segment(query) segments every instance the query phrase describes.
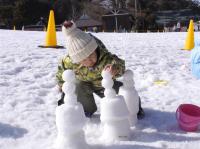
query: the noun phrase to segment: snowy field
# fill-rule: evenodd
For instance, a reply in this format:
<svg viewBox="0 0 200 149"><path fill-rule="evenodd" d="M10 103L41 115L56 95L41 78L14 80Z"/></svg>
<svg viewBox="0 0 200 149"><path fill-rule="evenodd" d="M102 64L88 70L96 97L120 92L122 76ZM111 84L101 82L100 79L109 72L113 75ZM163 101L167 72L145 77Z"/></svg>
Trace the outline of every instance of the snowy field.
<svg viewBox="0 0 200 149"><path fill-rule="evenodd" d="M141 96L142 104L146 113L146 117L138 122L137 127L131 130L131 141L106 143L100 139L102 131L98 112L90 119L85 127L86 140L92 149L186 149L190 148L195 149L199 149L200 143L200 130L192 133L182 131L178 126L175 116L175 112L178 106L183 103L192 103L200 106L200 80L198 80L191 75L190 64L190 52L182 50L187 33L96 33L95 36L102 40L110 51L125 59L127 68L133 70L135 75L136 88ZM56 86L55 75L59 58L66 53L66 49L41 49L36 46L44 44L45 32L36 32L10 31L0 30L0 149L54 149L54 143L56 139L57 133L55 122L55 109L60 96ZM58 45L65 45L64 35L60 31L57 35ZM156 85L151 81L156 79L165 80L169 83L165 85ZM200 33L195 33L196 37L200 37ZM100 99L95 99L98 105Z"/></svg>

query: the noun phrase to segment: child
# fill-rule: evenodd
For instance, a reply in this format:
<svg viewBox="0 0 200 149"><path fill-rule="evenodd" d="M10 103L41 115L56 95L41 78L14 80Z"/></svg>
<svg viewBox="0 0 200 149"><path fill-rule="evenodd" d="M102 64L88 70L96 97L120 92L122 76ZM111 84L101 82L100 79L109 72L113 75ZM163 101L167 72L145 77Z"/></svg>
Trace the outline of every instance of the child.
<svg viewBox="0 0 200 149"><path fill-rule="evenodd" d="M94 92L101 97L104 97L104 89L101 85L102 78L101 73L103 70L107 70L112 74L114 81L113 87L118 94L119 87L123 85L122 83L116 80L116 78L122 76L125 70L125 62L121 59L114 55L109 52L101 41L95 37L82 31L78 29L74 23L75 22L65 21L62 27L62 31L66 37L67 41L67 46L68 54L62 60L58 67L58 71L56 75L57 81L61 89L63 83L62 76L63 70L70 69L74 71L77 79L76 85L76 89L77 99L83 106L86 117L91 117L92 115L97 109L93 95ZM63 92L61 98L58 102L58 106L59 105L63 104L64 100L64 94ZM139 117L144 117L144 112L140 105L140 110L138 114Z"/></svg>

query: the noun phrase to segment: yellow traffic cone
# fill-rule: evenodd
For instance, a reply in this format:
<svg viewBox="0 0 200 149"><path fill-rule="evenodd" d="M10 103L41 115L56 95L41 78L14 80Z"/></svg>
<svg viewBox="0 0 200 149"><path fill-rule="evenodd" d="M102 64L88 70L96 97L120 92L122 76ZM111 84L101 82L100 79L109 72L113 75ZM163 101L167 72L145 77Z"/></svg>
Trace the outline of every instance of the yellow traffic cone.
<svg viewBox="0 0 200 149"><path fill-rule="evenodd" d="M54 11L52 10L51 9L49 17L47 30L45 44L44 46L40 46L38 47L47 48L63 48L63 46L59 46L57 45L56 34L55 22L54 15Z"/></svg>
<svg viewBox="0 0 200 149"><path fill-rule="evenodd" d="M194 25L193 20L190 20L189 28L187 33L187 37L185 42L185 46L184 46L183 50L192 50L194 47Z"/></svg>

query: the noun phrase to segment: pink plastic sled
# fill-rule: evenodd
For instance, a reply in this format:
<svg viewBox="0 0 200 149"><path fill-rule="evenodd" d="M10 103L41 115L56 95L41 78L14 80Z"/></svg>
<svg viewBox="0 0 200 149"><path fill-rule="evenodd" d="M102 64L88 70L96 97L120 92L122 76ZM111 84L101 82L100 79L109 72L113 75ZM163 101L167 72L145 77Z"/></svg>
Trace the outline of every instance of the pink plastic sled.
<svg viewBox="0 0 200 149"><path fill-rule="evenodd" d="M200 107L197 106L192 104L181 104L177 109L176 113L176 117L179 124L180 128L186 131L197 131L200 124Z"/></svg>

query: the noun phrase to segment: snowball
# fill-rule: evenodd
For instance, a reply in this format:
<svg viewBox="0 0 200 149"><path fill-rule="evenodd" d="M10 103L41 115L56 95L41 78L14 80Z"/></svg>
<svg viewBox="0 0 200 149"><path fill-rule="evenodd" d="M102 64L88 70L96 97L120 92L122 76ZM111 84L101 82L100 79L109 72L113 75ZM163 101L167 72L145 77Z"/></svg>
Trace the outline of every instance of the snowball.
<svg viewBox="0 0 200 149"><path fill-rule="evenodd" d="M65 104L73 105L77 104L77 95L73 94L65 94L64 101Z"/></svg>
<svg viewBox="0 0 200 149"><path fill-rule="evenodd" d="M120 87L119 91L119 95L122 95L124 98L129 111L131 114L137 114L137 113L139 110L139 97L137 91L136 92L135 88L129 88L131 89L127 88L124 88L123 86L121 87Z"/></svg>
<svg viewBox="0 0 200 149"><path fill-rule="evenodd" d="M75 75L73 71L71 70L65 70L62 75L62 79L67 82L74 82L75 80Z"/></svg>
<svg viewBox="0 0 200 149"><path fill-rule="evenodd" d="M110 72L109 71L105 71L103 70L101 74L103 78L107 79L105 80L109 79L112 79L112 76Z"/></svg>
<svg viewBox="0 0 200 149"><path fill-rule="evenodd" d="M76 88L75 84L70 83L66 82L65 82L62 87L62 91L66 94L70 93L68 94L73 93L74 93Z"/></svg>
<svg viewBox="0 0 200 149"><path fill-rule="evenodd" d="M129 114L129 112L127 108L126 104L122 96L116 96L116 97L110 100L102 100L101 103L101 121L105 122L106 121L111 121L120 120L118 121L128 118Z"/></svg>
<svg viewBox="0 0 200 149"><path fill-rule="evenodd" d="M102 85L105 89L108 88L112 88L114 83L112 79L103 79L101 83L102 83Z"/></svg>
<svg viewBox="0 0 200 149"><path fill-rule="evenodd" d="M61 134L65 136L68 136L73 134L81 130L85 124L86 120L84 113L83 107L79 104L75 105L77 106L72 106L65 104L62 105L57 107L56 110L56 123L59 134Z"/></svg>
<svg viewBox="0 0 200 149"><path fill-rule="evenodd" d="M134 74L133 73L131 70L126 70L123 76L125 78L123 79L129 80L133 79Z"/></svg>
<svg viewBox="0 0 200 149"><path fill-rule="evenodd" d="M106 98L112 98L116 96L116 92L111 88L112 89L105 89L104 94Z"/></svg>
<svg viewBox="0 0 200 149"><path fill-rule="evenodd" d="M126 88L135 88L134 85L135 83L133 79L128 81L126 80L123 81L123 86Z"/></svg>

